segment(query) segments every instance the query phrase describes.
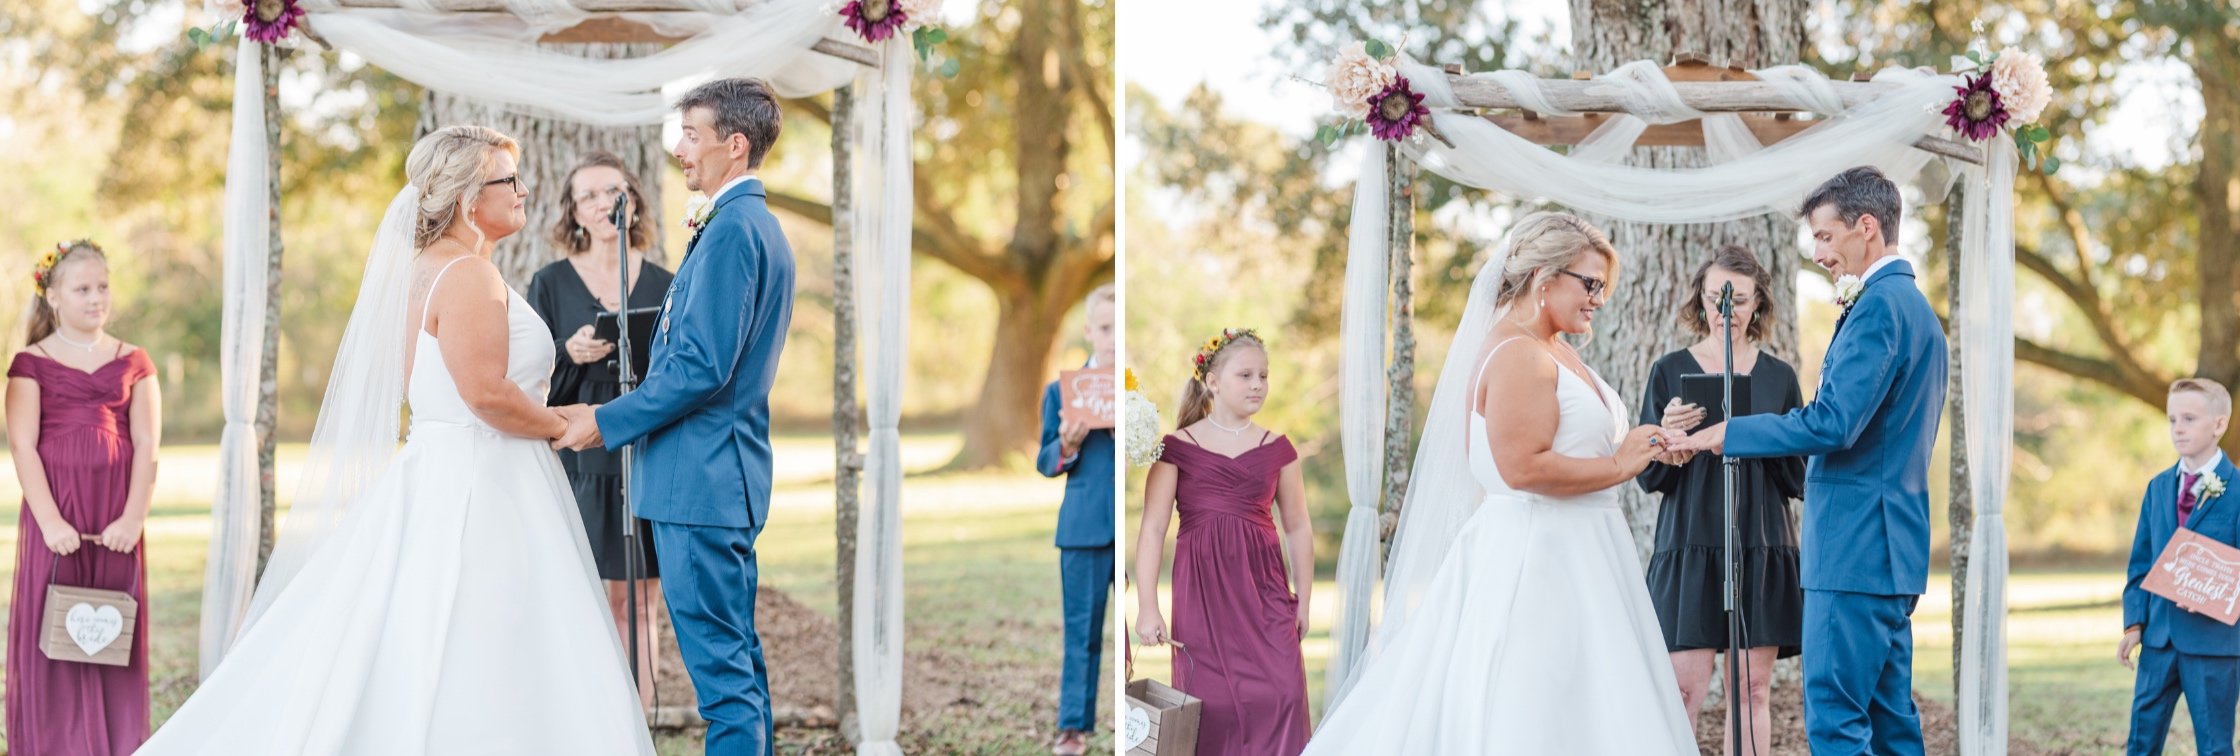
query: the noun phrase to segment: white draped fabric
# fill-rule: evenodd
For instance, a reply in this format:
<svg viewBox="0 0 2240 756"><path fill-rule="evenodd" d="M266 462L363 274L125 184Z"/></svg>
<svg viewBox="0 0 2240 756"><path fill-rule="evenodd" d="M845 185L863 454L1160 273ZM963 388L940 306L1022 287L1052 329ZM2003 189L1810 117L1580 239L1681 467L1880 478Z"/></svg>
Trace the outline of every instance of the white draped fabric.
<svg viewBox="0 0 2240 756"><path fill-rule="evenodd" d="M2008 556L2003 512L2008 483L2013 417L2014 208L2012 198L2018 153L2010 141L1993 137L1985 166L1970 166L1959 172L1966 186L1962 201L1961 306L1953 316L1960 324L1970 489L1975 510L1970 536L1957 709L1957 736L1963 754L2002 754L2006 751L2008 686L2005 627Z"/></svg>
<svg viewBox="0 0 2240 756"><path fill-rule="evenodd" d="M861 110L858 118L855 187L858 205L849 215L855 242L871 253L855 294L868 332L859 336L869 359L868 423L870 435L863 514L858 519L853 625L854 670L861 737L856 751L867 756L900 756L898 735L904 639L901 537L902 462L899 453L899 423L910 304L911 110L909 87L914 51L899 37L881 45L882 69L858 75Z"/></svg>
<svg viewBox="0 0 2240 756"><path fill-rule="evenodd" d="M257 409L266 302L270 225L263 81L259 46L243 36L238 49L232 131L224 208L223 277L225 288L221 341L222 404L225 421L221 437L220 486L213 507L213 528L205 572L198 679L210 675L243 625L254 586L260 541L260 476L253 419Z"/></svg>
<svg viewBox="0 0 2240 756"><path fill-rule="evenodd" d="M1654 63L1636 61L1595 79L1596 89L1615 95L1627 110L1565 154L1535 143L1463 110L1444 72L1403 58L1396 65L1432 110L1430 122L1452 147L1423 134L1402 144L1416 163L1457 183L1634 222L1668 224L1719 222L1769 213L1790 213L1813 188L1846 168L1873 164L1900 185L1912 182L1935 157L1913 146L1920 137L1947 135L1939 109L1952 98L1959 77L1892 68L1874 77L1880 93L1848 108L1824 75L1807 67L1785 66L1755 71L1797 109L1823 115L1821 124L1772 146L1761 146L1734 114L1705 114L1688 106ZM1380 623L1368 632L1376 572L1348 560L1373 550L1377 530L1352 523L1364 505L1353 468L1381 464L1380 439L1386 386L1355 361L1383 359L1386 323L1381 295L1387 287L1388 219L1384 210L1385 150L1374 148L1357 186L1349 243L1341 412L1343 441L1354 504L1340 557L1338 620L1329 686L1331 703L1340 700L1368 656L1404 621L1437 569L1455 528L1479 504L1467 471L1458 465L1422 465L1423 443L1385 572ZM2006 692L2002 626L2005 564L2002 514L2013 406L2003 393L2012 376L2013 145L1999 136L1987 144L1988 165L1952 172L1968 182L1961 267L1968 305L1955 316L1961 327L1969 396L1966 415L1977 512L1970 571L1961 707L1963 754L2003 754ZM1701 118L1713 165L1678 171L1621 164L1646 126ZM1469 75L1501 85L1529 110L1566 116L1529 72L1504 71ZM1355 296L1372 295L1356 318ZM1443 421L1427 419L1427 434Z"/></svg>
<svg viewBox="0 0 2240 756"><path fill-rule="evenodd" d="M869 364L871 440L855 590L858 702L864 753L897 754L903 641L900 520L899 406L907 341L912 219L911 138L916 119L909 89L915 55L906 38L891 39L878 48L883 65L875 72L810 49L829 36L853 39L829 0L770 0L736 11L735 0L694 0L698 12L621 14L684 41L641 59L589 60L537 46L538 37L590 17L567 0L507 0L508 14L447 14L424 0L405 0L403 9L345 9L335 0L308 0L306 24L330 44L429 89L502 104L520 112L610 126L660 123L674 111L663 92L722 76L767 78L784 97L808 96L856 81L870 112L855 135L859 192L855 237L870 261L858 297L872 327L865 341ZM257 547L258 471L252 427L262 343L270 212L265 134L262 86L255 43L242 39L227 182L223 385L226 423L221 449L221 478L204 592L201 663L205 672L215 667L253 614L251 600ZM295 499L334 500L335 471L309 470ZM291 512L288 532L305 513Z"/></svg>
<svg viewBox="0 0 2240 756"><path fill-rule="evenodd" d="M1388 151L1380 144L1369 147L1353 198L1351 235L1355 244L1348 253L1341 331L1362 337L1347 343L1341 357L1341 389L1349 400L1341 404L1341 428L1380 427L1386 416L1384 327L1388 316L1388 223ZM1378 504L1381 489L1385 439L1383 433L1344 433L1341 438L1350 505L1336 568L1341 584L1374 585L1380 573ZM1366 640L1372 622L1374 597L1365 592L1339 592L1338 622L1332 628L1333 641L1341 646ZM1353 678L1350 656L1335 656L1326 670L1326 710L1334 710Z"/></svg>

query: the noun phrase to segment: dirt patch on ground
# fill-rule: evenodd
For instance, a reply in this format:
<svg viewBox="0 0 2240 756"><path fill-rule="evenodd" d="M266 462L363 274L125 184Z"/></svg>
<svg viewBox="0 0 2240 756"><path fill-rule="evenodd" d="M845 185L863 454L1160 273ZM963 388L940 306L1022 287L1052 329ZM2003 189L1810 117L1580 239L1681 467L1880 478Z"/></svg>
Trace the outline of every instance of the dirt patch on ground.
<svg viewBox="0 0 2240 756"><path fill-rule="evenodd" d="M1781 756L1809 754L1803 716L1802 686L1798 684L1776 685L1772 698L1772 753ZM1955 714L1949 706L1921 698L1916 694L1915 701L1921 715L1926 754L1957 754ZM1727 710L1721 705L1706 708L1697 719L1696 735L1699 749L1708 756L1724 753L1721 744L1726 732ZM2008 753L2018 756L2050 756L2069 752L2042 748L2019 737L2010 737Z"/></svg>
<svg viewBox="0 0 2240 756"><path fill-rule="evenodd" d="M766 587L758 591L755 621L771 678L773 706L781 745L790 753L827 753L850 750L840 733L835 701L837 693L837 643L840 630L832 618L792 599L782 592ZM973 705L969 691L976 682L960 677L965 665L951 662L938 650L909 649L904 661L903 731L907 733L937 721L944 709ZM654 725L661 730L695 732L706 727L698 715L691 679L677 651L673 631L664 607L657 612L658 631L662 636L662 661L656 682L658 697Z"/></svg>

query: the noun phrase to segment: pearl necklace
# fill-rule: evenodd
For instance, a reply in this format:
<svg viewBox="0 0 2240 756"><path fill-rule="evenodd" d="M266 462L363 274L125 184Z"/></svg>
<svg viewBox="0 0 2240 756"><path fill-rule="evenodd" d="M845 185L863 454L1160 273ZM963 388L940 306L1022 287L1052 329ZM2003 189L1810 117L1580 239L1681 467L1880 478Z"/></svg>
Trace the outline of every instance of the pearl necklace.
<svg viewBox="0 0 2240 756"><path fill-rule="evenodd" d="M102 344L102 336L98 331L94 340L90 343L80 342L71 338L58 329L53 334L56 338L90 352L94 351Z"/></svg>
<svg viewBox="0 0 2240 756"><path fill-rule="evenodd" d="M1248 419L1245 424L1235 428L1231 428L1223 425L1209 415L1205 421L1217 429L1229 432L1234 436L1252 427L1252 422Z"/></svg>

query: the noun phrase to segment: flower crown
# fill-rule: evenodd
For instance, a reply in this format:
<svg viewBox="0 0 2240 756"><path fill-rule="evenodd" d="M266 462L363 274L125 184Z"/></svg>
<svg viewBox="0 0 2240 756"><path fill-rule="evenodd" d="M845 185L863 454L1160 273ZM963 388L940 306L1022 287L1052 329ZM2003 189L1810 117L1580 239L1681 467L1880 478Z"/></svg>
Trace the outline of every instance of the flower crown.
<svg viewBox="0 0 2240 756"><path fill-rule="evenodd" d="M1223 329L1221 335L1209 338L1194 357L1194 378L1203 381L1215 355L1225 348L1239 339L1248 338L1258 341L1257 333L1252 329Z"/></svg>
<svg viewBox="0 0 2240 756"><path fill-rule="evenodd" d="M81 240L74 242L57 243L53 250L45 254L36 265L32 274L35 292L42 296L46 294L51 280L52 272L58 263L76 247L91 244L87 241Z"/></svg>

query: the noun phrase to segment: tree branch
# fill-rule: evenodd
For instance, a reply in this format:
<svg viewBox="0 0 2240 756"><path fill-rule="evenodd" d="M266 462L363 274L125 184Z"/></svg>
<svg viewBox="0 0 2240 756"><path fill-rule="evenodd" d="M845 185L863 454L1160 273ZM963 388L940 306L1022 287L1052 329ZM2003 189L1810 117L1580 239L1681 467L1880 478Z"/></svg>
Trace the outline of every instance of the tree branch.
<svg viewBox="0 0 2240 756"><path fill-rule="evenodd" d="M945 237L921 224L913 224L912 238L914 251L925 254L977 279L999 286L1016 277L1017 273L999 257L986 251L967 236ZM785 192L770 191L767 197L772 207L830 227L832 221L832 210L828 204Z"/></svg>
<svg viewBox="0 0 2240 756"><path fill-rule="evenodd" d="M1066 43L1060 47L1061 64L1067 69L1068 76L1078 81L1078 89L1087 100L1091 113L1100 127L1107 150L1108 164L1117 150L1113 107L1100 85L1104 82L1087 63L1079 8L1082 4L1078 2L1064 3L1066 10Z"/></svg>
<svg viewBox="0 0 2240 756"><path fill-rule="evenodd" d="M2047 175L2037 172L2031 172L2046 194L2049 200L2057 210L2057 214L2070 236L2079 271L2078 279L2087 291L2092 292L2097 301L2097 287L2092 274L2093 267L2089 256L2092 238L2082 216L2067 199L2064 193Z"/></svg>
<svg viewBox="0 0 2240 756"><path fill-rule="evenodd" d="M2088 284L2071 277L2058 270L2053 263L2033 248L2018 244L2015 251L2016 257L2023 267L2035 273L2050 283L2075 305L2086 318L2099 341L2112 357L2111 363L2128 375L2137 378L2151 375L2151 371L2138 361L2129 341L2117 328L2113 318L2095 289Z"/></svg>
<svg viewBox="0 0 2240 756"><path fill-rule="evenodd" d="M2160 405L2166 398L2165 394L2168 381L2154 377L2127 374L2123 369L2111 361L2077 355L2050 348L2018 335L2015 340L2015 356L2018 361L2040 365L2072 376L2099 383L2152 405Z"/></svg>

